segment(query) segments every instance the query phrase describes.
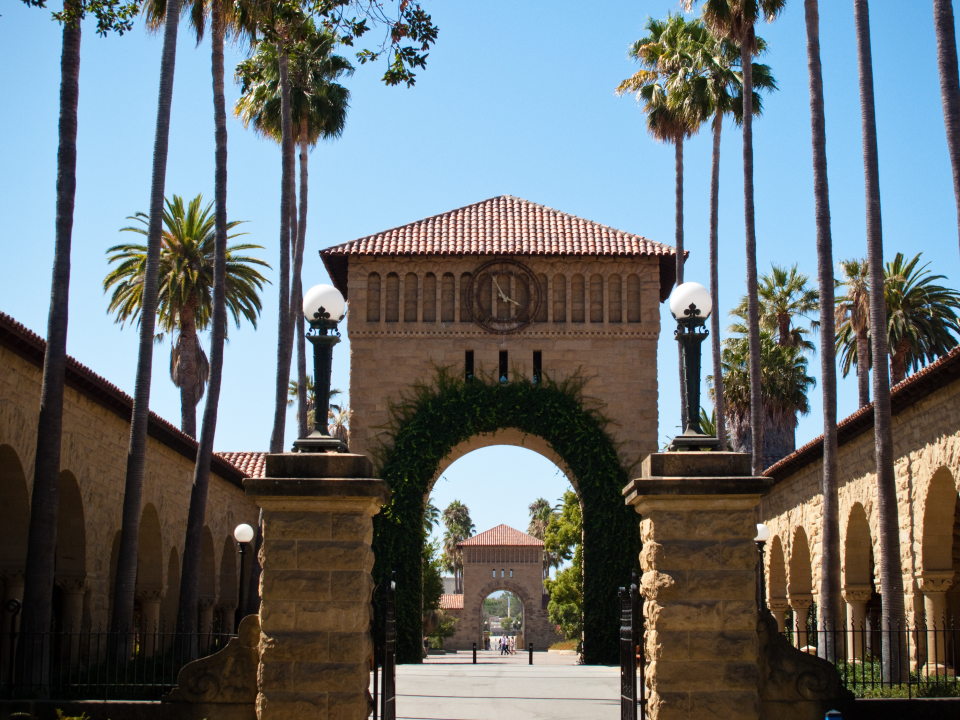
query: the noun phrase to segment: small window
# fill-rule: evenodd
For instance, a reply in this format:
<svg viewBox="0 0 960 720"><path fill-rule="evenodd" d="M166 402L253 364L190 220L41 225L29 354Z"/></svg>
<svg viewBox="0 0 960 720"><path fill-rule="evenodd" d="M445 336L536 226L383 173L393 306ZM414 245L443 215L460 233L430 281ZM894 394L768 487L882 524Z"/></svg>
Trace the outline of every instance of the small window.
<svg viewBox="0 0 960 720"><path fill-rule="evenodd" d="M508 351L499 351L499 380L502 384L508 382Z"/></svg>
<svg viewBox="0 0 960 720"><path fill-rule="evenodd" d="M504 569L501 569L501 578L505 577L504 576L504 572L505 573Z"/></svg>
<svg viewBox="0 0 960 720"><path fill-rule="evenodd" d="M535 384L540 383L542 376L542 351L533 351L533 381Z"/></svg>
<svg viewBox="0 0 960 720"><path fill-rule="evenodd" d="M540 299L541 301L534 318L534 322L541 323L547 322L548 318L548 304L549 300L547 296L548 286L548 277L544 274L538 274L537 280L541 290Z"/></svg>
<svg viewBox="0 0 960 720"><path fill-rule="evenodd" d="M510 572L509 577L512 578L513 578L513 569L510 569Z"/></svg>
<svg viewBox="0 0 960 720"><path fill-rule="evenodd" d="M494 568L492 572L492 577L495 578L496 578L496 571Z"/></svg>
<svg viewBox="0 0 960 720"><path fill-rule="evenodd" d="M571 321L574 323L585 323L585 293L584 276L576 273L571 280Z"/></svg>
<svg viewBox="0 0 960 720"><path fill-rule="evenodd" d="M465 353L465 380L470 381L474 376L474 351L468 349Z"/></svg>
<svg viewBox="0 0 960 720"><path fill-rule="evenodd" d="M368 277L367 292L367 322L380 322L381 278L379 273L370 273Z"/></svg>

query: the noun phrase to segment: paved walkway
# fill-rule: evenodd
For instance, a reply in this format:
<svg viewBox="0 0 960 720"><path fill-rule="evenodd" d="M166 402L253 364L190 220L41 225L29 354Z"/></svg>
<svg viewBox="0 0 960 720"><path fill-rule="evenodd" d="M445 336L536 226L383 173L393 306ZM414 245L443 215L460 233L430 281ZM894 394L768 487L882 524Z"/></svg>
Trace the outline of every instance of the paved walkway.
<svg viewBox="0 0 960 720"><path fill-rule="evenodd" d="M576 656L535 651L533 665L528 665L528 655L501 656L495 651L478 651L478 664L473 666L471 652L429 657L422 665L402 665L397 667L397 720L583 720L617 718L619 713L619 667L576 666Z"/></svg>

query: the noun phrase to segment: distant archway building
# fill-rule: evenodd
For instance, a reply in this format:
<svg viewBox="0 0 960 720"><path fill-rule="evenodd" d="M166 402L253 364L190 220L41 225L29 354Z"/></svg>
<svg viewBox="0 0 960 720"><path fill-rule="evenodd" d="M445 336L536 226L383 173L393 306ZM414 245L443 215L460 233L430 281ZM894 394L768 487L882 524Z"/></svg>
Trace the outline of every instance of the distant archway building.
<svg viewBox="0 0 960 720"><path fill-rule="evenodd" d="M523 606L523 644L533 643L535 649L544 650L561 638L549 620L547 610L548 596L543 587L543 568L544 542L506 525L502 524L458 544L463 553L463 593L459 595L443 595L440 606L457 621L455 635L445 641L444 648L456 650L469 650L476 641L478 649L483 647L483 602L492 593L504 590L510 591L519 597Z"/></svg>

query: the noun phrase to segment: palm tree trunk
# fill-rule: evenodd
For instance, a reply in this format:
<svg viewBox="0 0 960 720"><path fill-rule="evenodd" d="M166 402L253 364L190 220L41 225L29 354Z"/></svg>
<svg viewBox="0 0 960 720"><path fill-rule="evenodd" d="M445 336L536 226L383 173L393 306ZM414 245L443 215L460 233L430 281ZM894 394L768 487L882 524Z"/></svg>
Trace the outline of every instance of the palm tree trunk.
<svg viewBox="0 0 960 720"><path fill-rule="evenodd" d="M115 584L111 630L115 632L126 632L132 630L142 495L149 411L155 324L158 294L159 264L165 179L176 54L176 43L181 0L169 0L166 8L153 165L146 266L141 311L139 349L126 473L120 544Z"/></svg>
<svg viewBox="0 0 960 720"><path fill-rule="evenodd" d="M293 170L290 166L292 135L288 59L285 41L281 39L278 47L281 94L281 126L282 134L281 153L282 157L280 251L279 304L278 315L278 354L275 403L275 414L269 449L271 453L279 453L283 450L290 367L290 342L291 330L289 321L290 289L290 225L291 209L290 192Z"/></svg>
<svg viewBox="0 0 960 720"><path fill-rule="evenodd" d="M194 474L183 553L177 623L178 631L186 635L197 633L202 541L213 448L216 429L222 375L224 342L226 331L226 281L227 216L226 207L227 183L227 135L224 87L224 45L225 29L221 4L213 1L211 8L212 74L215 126L215 239L213 291L213 309L209 383ZM192 659L196 657L198 648L194 638L185 644Z"/></svg>
<svg viewBox="0 0 960 720"><path fill-rule="evenodd" d="M719 318L718 244L718 217L720 152L723 115L718 112L713 123L713 144L711 168L709 261L710 265L710 293L713 310L710 317L711 329L711 343L714 386L714 405L716 416L716 431L721 451L727 450L725 417L726 413L723 389Z"/></svg>
<svg viewBox="0 0 960 720"><path fill-rule="evenodd" d="M181 400L181 430L192 438L196 438L197 434L196 422L197 390L196 350L197 346L197 332L194 308L187 306L180 315L180 322L179 335L177 342L179 353L177 370Z"/></svg>
<svg viewBox="0 0 960 720"><path fill-rule="evenodd" d="M752 453L752 469L754 476L763 473L763 416L761 379L759 317L753 173L752 120L753 115L752 50L754 35L752 26L741 44L741 58L743 77L743 162L744 184L745 240L747 279L747 307L748 313L749 362Z"/></svg>
<svg viewBox="0 0 960 720"><path fill-rule="evenodd" d="M880 554L881 594L882 598L881 627L883 631L894 631L891 641L882 644L882 664L884 678L897 681L906 675L908 654L906 644L896 642L900 635L895 630L905 628L905 616L901 565L898 504L893 455L887 340L886 332L871 332L873 367L873 386ZM868 0L854 0L862 123L866 205L866 218L870 288L884 288L881 210L876 126ZM870 324L872 328L887 328L884 292L870 292Z"/></svg>
<svg viewBox="0 0 960 720"><path fill-rule="evenodd" d="M305 327L302 305L302 279L301 275L306 231L308 199L308 120L304 116L300 122L300 201L297 249L294 259L294 308L296 315L298 399L298 427L299 437L306 437L309 433L307 418L307 391L306 368Z"/></svg>
<svg viewBox="0 0 960 720"><path fill-rule="evenodd" d="M682 135L675 140L675 236L676 258L676 287L683 283L684 255L683 218L683 139ZM680 386L681 428L682 432L687 429L688 421L685 401L687 390L685 386L685 378L682 349L678 342L678 362Z"/></svg>
<svg viewBox="0 0 960 720"><path fill-rule="evenodd" d="M891 386L895 386L904 380L906 376L906 359L910 348L910 344L908 340L901 340L896 347L892 348L890 369L891 381Z"/></svg>
<svg viewBox="0 0 960 720"><path fill-rule="evenodd" d="M62 423L63 410L72 232L76 187L76 148L78 125L79 74L81 35L80 21L63 23L62 39L59 136L57 163L55 245L47 334L47 343L44 359L29 530L28 535L21 622L21 627L45 629L51 626L58 521ZM32 668L24 678L31 682L42 680L35 658L24 665L26 643L19 643L17 667Z"/></svg>
<svg viewBox="0 0 960 720"><path fill-rule="evenodd" d="M937 41L937 59L939 71L941 94L948 148L950 156L953 176L953 182L958 215L958 233L960 233L960 77L958 77L958 61L956 44L954 14L951 0L933 0L935 34Z"/></svg>
<svg viewBox="0 0 960 720"><path fill-rule="evenodd" d="M818 0L805 0L805 13L810 101L819 290L820 294L820 343L823 413L824 460L822 481L823 513L821 576L818 618L821 630L838 630L843 626L841 610L839 505L837 486L837 425L835 339L835 313L832 238L828 185L822 71L820 55ZM818 650L819 656L835 663L842 655L836 644L828 641L836 637L836 632L829 634L821 632Z"/></svg>
<svg viewBox="0 0 960 720"><path fill-rule="evenodd" d="M870 341L866 331L857 334L857 363L856 367L858 383L859 407L864 407L870 403L870 378L869 373L870 365L869 361L870 355L870 350L869 345Z"/></svg>

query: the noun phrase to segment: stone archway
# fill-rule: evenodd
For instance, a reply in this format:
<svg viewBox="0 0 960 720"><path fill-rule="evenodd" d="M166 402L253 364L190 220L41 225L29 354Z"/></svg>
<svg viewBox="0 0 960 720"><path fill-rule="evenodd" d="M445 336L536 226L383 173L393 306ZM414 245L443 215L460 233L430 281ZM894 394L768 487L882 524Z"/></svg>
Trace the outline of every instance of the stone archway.
<svg viewBox="0 0 960 720"><path fill-rule="evenodd" d="M484 600L492 594L499 591L508 591L520 598L523 610L523 623L522 627L523 639L522 645L518 644L518 652L526 648L531 642L536 650L544 650L559 639L555 630L551 625L546 609L542 607L539 597L532 595L523 583L512 582L508 579L498 580L492 580L475 593L471 592L469 600L465 600L463 621L474 618L472 632L478 648L482 648L483 630L482 608ZM472 607L467 607L468 601Z"/></svg>
<svg viewBox="0 0 960 720"><path fill-rule="evenodd" d="M789 602L794 614L794 640L797 647L804 647L808 641L806 626L813 600L812 589L812 573L811 556L807 536L803 528L797 528L794 534L790 549L788 584L788 592Z"/></svg>

